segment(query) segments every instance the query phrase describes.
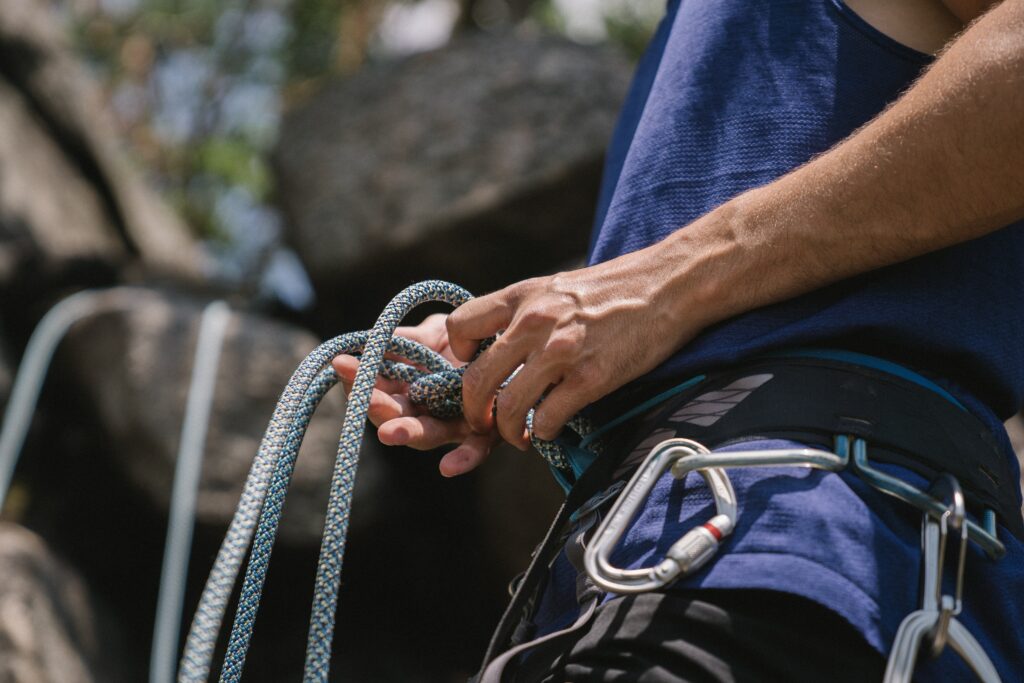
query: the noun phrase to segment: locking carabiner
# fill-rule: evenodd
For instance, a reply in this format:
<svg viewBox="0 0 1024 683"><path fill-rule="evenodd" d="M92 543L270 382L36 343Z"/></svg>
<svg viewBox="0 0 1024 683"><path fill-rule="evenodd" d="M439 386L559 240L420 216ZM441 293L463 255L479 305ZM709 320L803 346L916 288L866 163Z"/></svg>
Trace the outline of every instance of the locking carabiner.
<svg viewBox="0 0 1024 683"><path fill-rule="evenodd" d="M585 553L584 564L590 578L604 590L620 594L637 593L658 589L699 568L712 558L723 540L734 530L737 518L737 501L730 479L723 468L762 466L802 466L838 472L847 466L848 458L847 442L837 443L837 453L810 448L734 451L712 453L700 443L685 438L673 438L660 443L651 452L626 486L596 532ZM621 539L642 503L660 477L670 468L675 478L682 479L691 471L698 471L709 485L716 504L716 515L706 523L689 531L670 548L663 560L651 567L629 570L613 566L610 561L611 552Z"/></svg>
<svg viewBox="0 0 1024 683"><path fill-rule="evenodd" d="M584 555L584 566L593 582L606 591L625 594L646 592L666 585L680 575L695 570L712 557L722 539L730 533L734 527L737 511L736 495L725 472L715 468L703 468L700 472L710 488L714 497L717 514L705 524L690 530L671 547L663 560L653 567L637 569L622 569L612 565L609 558L611 551L618 543L644 501L660 477L682 459L709 454L708 449L699 443L688 439L674 438L662 442L655 447L627 484L602 522Z"/></svg>

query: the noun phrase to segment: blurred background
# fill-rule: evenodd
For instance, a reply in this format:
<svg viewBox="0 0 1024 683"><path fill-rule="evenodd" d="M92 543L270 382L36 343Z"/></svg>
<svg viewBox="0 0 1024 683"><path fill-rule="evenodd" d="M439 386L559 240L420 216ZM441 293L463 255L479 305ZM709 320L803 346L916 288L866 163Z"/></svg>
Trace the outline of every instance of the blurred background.
<svg viewBox="0 0 1024 683"><path fill-rule="evenodd" d="M580 264L585 249L603 154L635 60L660 16L663 0L3 0L0 4L0 402L5 403L32 329L55 303L80 290L120 286L117 302L73 324L54 357L0 520L0 681L146 681L171 490L201 311L212 300L225 299L231 308L205 445L182 627L186 629L276 400L298 362L323 338L370 326L389 298L414 280L440 276L482 293L533 275ZM560 497L538 456L502 450L479 473L448 481L437 474L438 455L385 448L368 438L359 474L339 608L332 677L352 681L462 681L473 672L507 597L506 585L525 565ZM345 402L339 389L323 404L307 435L272 561L244 680L299 680L327 492Z"/></svg>
<svg viewBox="0 0 1024 683"><path fill-rule="evenodd" d="M35 325L57 301L84 289L122 285L117 306L86 316L72 327L55 356L0 520L0 681L146 681L172 482L201 311L209 301L225 298L232 310L218 370L200 483L182 629L186 629L274 404L293 370L320 339L370 326L389 298L416 279L448 278L478 293L582 262L606 146L633 67L663 9L663 0L3 0L0 4L0 402L7 403L16 368ZM383 447L368 437L359 473L339 606L332 679L354 681L462 681L473 672L504 604L508 581L522 570L561 497L538 456L500 450L480 471L452 481L437 475L437 455ZM344 398L335 390L312 421L289 497L246 670L247 681L299 680L317 555Z"/></svg>

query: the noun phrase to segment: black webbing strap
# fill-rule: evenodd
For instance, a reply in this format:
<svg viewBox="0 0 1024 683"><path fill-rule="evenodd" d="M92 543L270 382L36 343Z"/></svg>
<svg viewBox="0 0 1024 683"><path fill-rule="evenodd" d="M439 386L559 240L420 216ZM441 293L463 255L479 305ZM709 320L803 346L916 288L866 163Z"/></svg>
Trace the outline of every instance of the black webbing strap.
<svg viewBox="0 0 1024 683"><path fill-rule="evenodd" d="M866 439L872 461L903 466L930 480L942 472L950 473L960 481L970 504L995 509L1001 523L1016 536L1024 538L1024 520L1021 515L1018 482L1009 462L1012 455L1006 452L978 418L931 390L884 372L842 362L790 358L766 360L745 365L740 370L714 376L701 384L698 392L664 407L661 417L669 410L684 416L672 424L679 436L691 438L713 449L732 440L752 437L790 438L831 448L835 434L845 434ZM698 424L692 416L696 407L744 377L767 374L772 376L709 425Z"/></svg>
<svg viewBox="0 0 1024 683"><path fill-rule="evenodd" d="M563 545L571 514L607 485L623 459L647 434L651 426L682 415L673 425L678 436L694 439L712 449L732 441L754 437L785 438L830 448L837 433L861 437L869 443L872 462L901 465L930 479L945 471L959 479L969 503L994 509L1005 529L1024 539L1024 520L1021 516L1018 486L1009 463L1009 456L979 419L928 388L888 373L840 361L797 358L771 358L710 374L705 380L643 416L622 426L610 437L603 454L580 477L566 498L493 634L481 669L507 648L518 625L522 621L547 567ZM772 375L748 393L728 388L754 375ZM716 419L709 421L717 402L722 404Z"/></svg>
<svg viewBox="0 0 1024 683"><path fill-rule="evenodd" d="M515 591L493 634L481 666L481 672L485 670L488 664L507 648L519 623L527 616L528 606L553 557L560 551L566 539L566 533L572 513L578 509L607 484L618 459L609 457L598 459L582 474L559 509L541 544L535 552L527 569ZM479 681L479 674L471 679L471 683Z"/></svg>

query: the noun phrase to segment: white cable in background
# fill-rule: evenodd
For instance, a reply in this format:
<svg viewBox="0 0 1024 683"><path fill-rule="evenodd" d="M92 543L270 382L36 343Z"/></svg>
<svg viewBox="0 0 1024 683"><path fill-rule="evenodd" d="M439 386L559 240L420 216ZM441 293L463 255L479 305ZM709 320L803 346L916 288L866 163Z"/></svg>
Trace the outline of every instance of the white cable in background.
<svg viewBox="0 0 1024 683"><path fill-rule="evenodd" d="M150 662L149 683L174 683L184 596L195 516L196 503L205 443L214 395L220 354L231 313L227 303L215 300L205 308L201 319L174 476Z"/></svg>

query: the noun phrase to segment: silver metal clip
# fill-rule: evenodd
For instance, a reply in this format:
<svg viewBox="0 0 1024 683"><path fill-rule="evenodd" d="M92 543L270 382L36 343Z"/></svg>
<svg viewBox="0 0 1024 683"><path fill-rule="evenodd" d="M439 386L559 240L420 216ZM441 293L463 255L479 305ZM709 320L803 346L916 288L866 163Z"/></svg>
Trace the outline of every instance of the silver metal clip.
<svg viewBox="0 0 1024 683"><path fill-rule="evenodd" d="M738 451L712 453L702 444L688 439L674 438L659 443L651 452L626 486L599 527L584 556L585 569L595 584L610 592L625 594L656 590L701 567L714 556L721 543L734 529L737 517L737 501L731 482L723 468L761 466L805 466L834 471L842 470L848 462L847 448L840 454L812 448ZM706 523L687 532L670 548L665 557L654 566L638 569L623 569L611 565L610 555L625 533L642 504L658 480L670 467L674 477L682 480L690 471L698 471L710 488L716 504L716 515Z"/></svg>
<svg viewBox="0 0 1024 683"><path fill-rule="evenodd" d="M890 655L883 683L910 683L921 646L925 645L927 654L935 658L949 645L958 653L984 683L1000 683L999 676L984 650L977 641L956 618L962 608L962 593L968 534L963 493L956 479L945 473L934 482L928 493L935 499L944 502L945 508L937 517L929 511L923 515L922 532L921 608L908 615L900 625ZM941 592L947 546L952 531L957 543L954 593L950 595Z"/></svg>

